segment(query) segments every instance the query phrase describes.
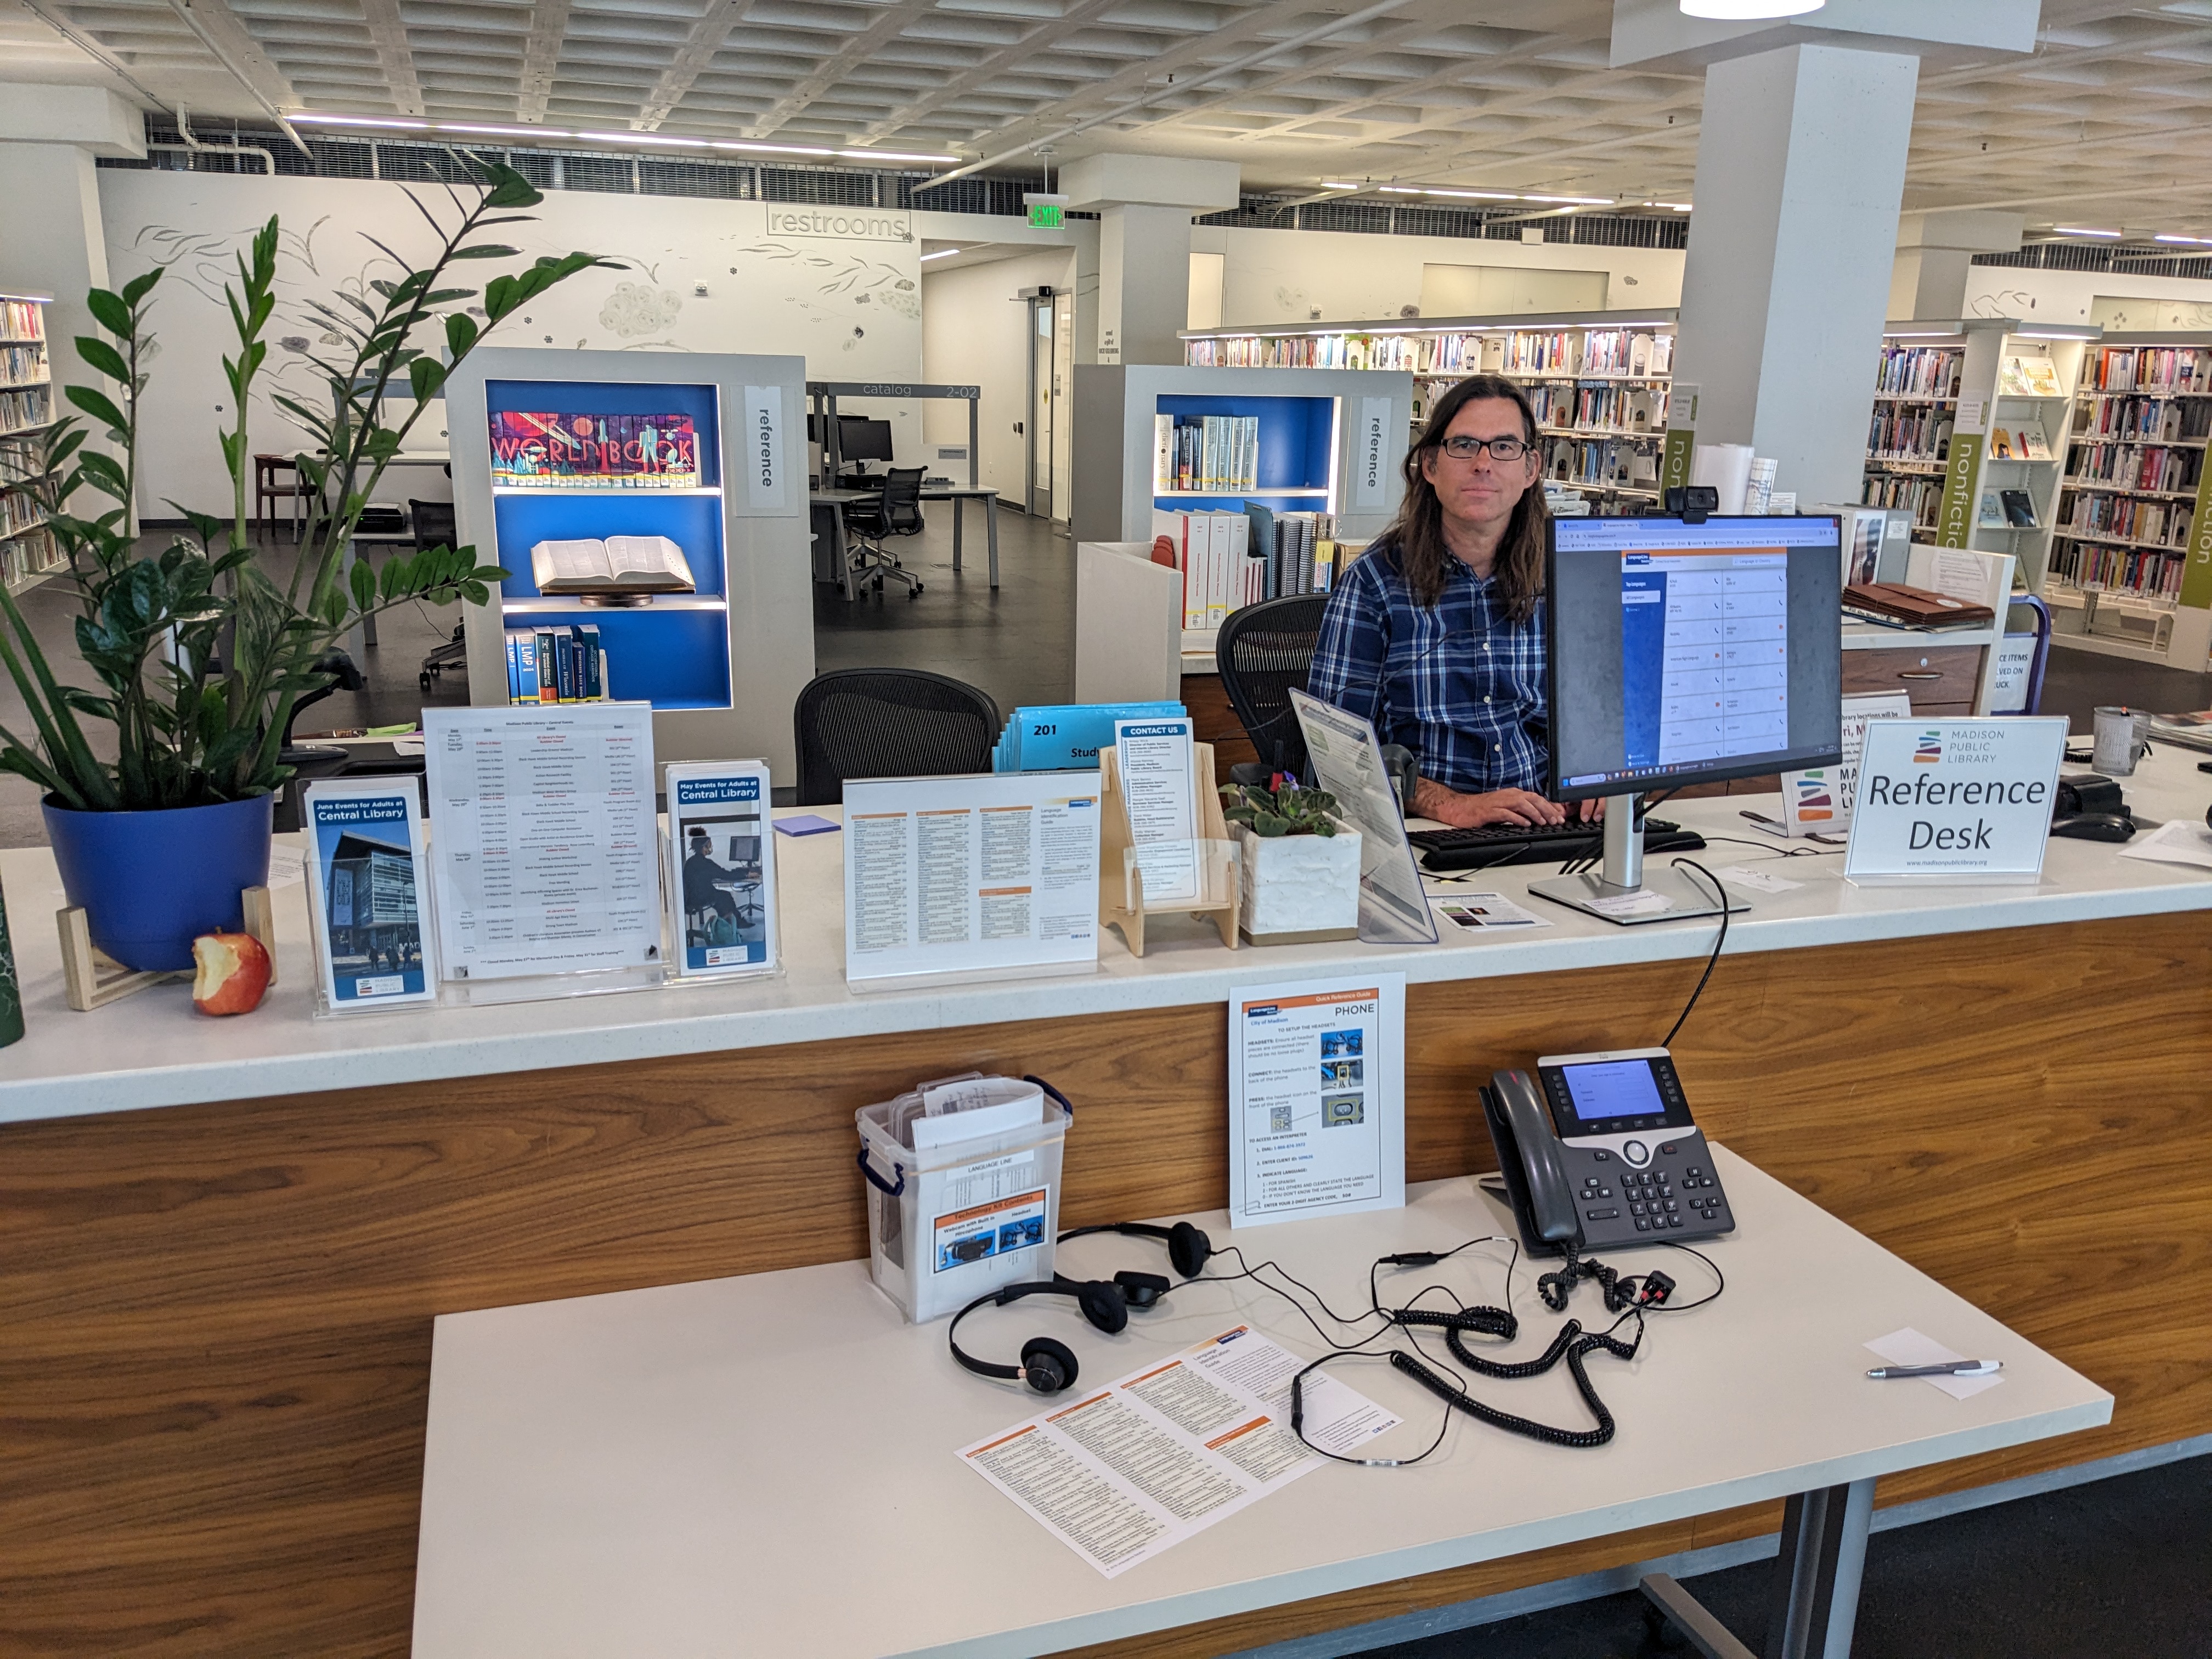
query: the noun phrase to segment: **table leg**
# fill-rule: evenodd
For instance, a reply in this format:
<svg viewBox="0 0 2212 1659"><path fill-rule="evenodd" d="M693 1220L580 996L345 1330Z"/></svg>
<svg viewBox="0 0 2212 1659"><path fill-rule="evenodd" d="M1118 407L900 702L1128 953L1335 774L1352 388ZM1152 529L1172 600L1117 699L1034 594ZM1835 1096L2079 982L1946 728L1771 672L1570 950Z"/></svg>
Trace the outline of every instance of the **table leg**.
<svg viewBox="0 0 2212 1659"><path fill-rule="evenodd" d="M957 574L962 569L962 539L966 501L964 498L954 497L951 501L955 514L952 567Z"/></svg>
<svg viewBox="0 0 2212 1659"><path fill-rule="evenodd" d="M1868 1479L1794 1496L1788 1500L1772 1584L1768 1627L1761 1659L1850 1659L1874 1498L1874 1480ZM1643 1594L1705 1659L1754 1659L1753 1650L1738 1640L1670 1576L1649 1574L1640 1583Z"/></svg>
<svg viewBox="0 0 2212 1659"><path fill-rule="evenodd" d="M994 591L1000 586L998 526L996 514L998 505L997 497L982 498L981 506L986 516L988 550L989 586Z"/></svg>
<svg viewBox="0 0 2212 1659"><path fill-rule="evenodd" d="M850 554L842 504L833 504L831 509L833 529L832 542L838 573L838 579L845 599L850 603L857 598L850 562Z"/></svg>

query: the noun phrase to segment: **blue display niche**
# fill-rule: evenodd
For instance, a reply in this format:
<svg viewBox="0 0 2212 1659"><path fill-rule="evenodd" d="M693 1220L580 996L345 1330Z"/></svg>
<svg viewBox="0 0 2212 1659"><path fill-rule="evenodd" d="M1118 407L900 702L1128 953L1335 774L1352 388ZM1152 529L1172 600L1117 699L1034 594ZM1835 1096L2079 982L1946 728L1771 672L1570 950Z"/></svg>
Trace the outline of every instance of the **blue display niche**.
<svg viewBox="0 0 2212 1659"><path fill-rule="evenodd" d="M1173 416L1178 422L1194 422L1204 416L1258 417L1259 452L1255 491L1312 489L1313 495L1258 497L1276 511L1325 510L1334 447L1335 398L1331 397L1208 394L1161 394L1156 400L1157 413ZM1159 506L1197 498L1226 506L1237 497L1167 491L1154 497Z"/></svg>
<svg viewBox="0 0 2212 1659"><path fill-rule="evenodd" d="M690 416L698 443L702 483L712 488L721 483L717 388L710 385L622 381L488 380L485 385L487 414L517 411L570 415L686 415Z"/></svg>
<svg viewBox="0 0 2212 1659"><path fill-rule="evenodd" d="M531 547L544 540L604 539L611 536L666 536L682 549L701 595L722 595L726 591L722 549L723 502L719 495L629 490L538 491L507 491L494 495L497 562L510 573L501 586L503 596L514 599L538 597L531 563Z"/></svg>
<svg viewBox="0 0 2212 1659"><path fill-rule="evenodd" d="M656 710L717 709L731 707L726 613L720 609L678 610L660 605L633 609L592 607L507 613L504 624L508 630L596 625L607 660L608 689L616 701L648 701Z"/></svg>

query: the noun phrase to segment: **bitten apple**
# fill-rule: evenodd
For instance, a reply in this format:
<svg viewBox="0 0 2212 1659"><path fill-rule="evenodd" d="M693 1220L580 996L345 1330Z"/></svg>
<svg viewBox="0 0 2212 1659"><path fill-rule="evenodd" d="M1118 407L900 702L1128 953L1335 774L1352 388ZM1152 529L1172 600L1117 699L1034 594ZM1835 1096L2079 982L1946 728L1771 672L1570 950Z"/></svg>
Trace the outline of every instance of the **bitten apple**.
<svg viewBox="0 0 2212 1659"><path fill-rule="evenodd" d="M194 1005L204 1015L233 1015L251 1012L261 1003L270 977L271 963L267 951L257 937L243 933L217 933L198 936L192 944L196 970L192 990Z"/></svg>

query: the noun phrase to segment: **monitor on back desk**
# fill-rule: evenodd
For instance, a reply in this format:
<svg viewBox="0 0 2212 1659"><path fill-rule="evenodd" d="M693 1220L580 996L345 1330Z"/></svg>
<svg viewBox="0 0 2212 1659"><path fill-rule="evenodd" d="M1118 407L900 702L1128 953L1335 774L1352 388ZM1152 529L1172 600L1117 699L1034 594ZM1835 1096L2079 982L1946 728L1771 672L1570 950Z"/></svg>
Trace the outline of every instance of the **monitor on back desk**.
<svg viewBox="0 0 2212 1659"><path fill-rule="evenodd" d="M1561 802L1609 796L1605 874L1532 884L1531 890L1582 908L1611 900L1592 913L1626 921L1717 914L1717 896L1671 871L1647 884L1670 902L1626 914L1620 899L1644 886L1640 838L1633 829L1632 797L1646 792L1838 764L1841 742L1840 523L1834 516L1710 518L1698 524L1668 516L1551 520L1547 565L1550 793Z"/></svg>
<svg viewBox="0 0 2212 1659"><path fill-rule="evenodd" d="M881 461L888 464L894 459L892 428L890 422L858 416L840 416L838 435L841 459L845 461Z"/></svg>

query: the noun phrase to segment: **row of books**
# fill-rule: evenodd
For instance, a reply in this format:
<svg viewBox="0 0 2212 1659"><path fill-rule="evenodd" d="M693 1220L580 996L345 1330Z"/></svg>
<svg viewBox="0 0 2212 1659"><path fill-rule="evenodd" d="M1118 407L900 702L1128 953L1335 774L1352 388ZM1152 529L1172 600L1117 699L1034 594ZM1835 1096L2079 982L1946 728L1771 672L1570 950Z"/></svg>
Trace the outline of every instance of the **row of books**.
<svg viewBox="0 0 2212 1659"><path fill-rule="evenodd" d="M51 530L41 527L0 543L0 577L11 589L31 577L65 566L66 560Z"/></svg>
<svg viewBox="0 0 2212 1659"><path fill-rule="evenodd" d="M46 348L43 343L0 344L0 386L21 386L46 384L50 379Z"/></svg>
<svg viewBox="0 0 2212 1659"><path fill-rule="evenodd" d="M2152 501L2129 496L2083 493L2071 495L2063 522L2067 531L2179 548L2187 544L2193 524L2193 504Z"/></svg>
<svg viewBox="0 0 2212 1659"><path fill-rule="evenodd" d="M1334 515L1321 513L1298 512L1273 514L1271 532L1262 536L1268 565L1264 598L1330 591L1340 569L1357 556L1357 550L1348 550L1334 538Z"/></svg>
<svg viewBox="0 0 2212 1659"><path fill-rule="evenodd" d="M1540 425L1598 432L1661 431L1665 426L1668 394L1663 387L1635 388L1619 385L1573 386L1544 385L1529 388L1529 399Z"/></svg>
<svg viewBox="0 0 2212 1659"><path fill-rule="evenodd" d="M2075 434L2077 440L2108 439L2124 441L2165 441L2212 437L2212 402L2197 399L2172 399L2143 396L2124 395L2100 399L2083 410Z"/></svg>
<svg viewBox="0 0 2212 1659"><path fill-rule="evenodd" d="M1935 406L1877 404L1872 416L1868 442L1869 455L1879 459L1938 462L1945 459L1954 425L1952 415Z"/></svg>
<svg viewBox="0 0 2212 1659"><path fill-rule="evenodd" d="M595 624L513 629L505 633L510 703L599 702L610 698L606 657Z"/></svg>
<svg viewBox="0 0 2212 1659"><path fill-rule="evenodd" d="M1958 395L1963 368L1963 353L1957 348L1917 347L1886 347L1881 352L1877 382L1878 394L1953 398Z"/></svg>
<svg viewBox="0 0 2212 1659"><path fill-rule="evenodd" d="M1286 337L1238 336L1186 341L1186 364L1199 367L1310 368L1359 369L1414 369L1419 355L1413 336L1351 334Z"/></svg>
<svg viewBox="0 0 2212 1659"><path fill-rule="evenodd" d="M1888 508L1903 508L1911 513L1915 526L1933 529L1938 523L1943 485L1940 478L1891 474L1869 475L1863 486L1862 504Z"/></svg>
<svg viewBox="0 0 2212 1659"><path fill-rule="evenodd" d="M1410 370L1418 373L1644 376L1664 377L1671 373L1673 335L1629 329L1572 329L1374 334L1352 332L1279 337L1231 336L1186 341L1186 363L1200 367L1306 368Z"/></svg>
<svg viewBox="0 0 2212 1659"><path fill-rule="evenodd" d="M29 529L43 520L45 514L44 506L35 495L26 490L11 489L0 494L0 537L12 536Z"/></svg>
<svg viewBox="0 0 2212 1659"><path fill-rule="evenodd" d="M17 390L0 390L0 434L38 428L50 423L53 417L52 386L43 386Z"/></svg>
<svg viewBox="0 0 2212 1659"><path fill-rule="evenodd" d="M1630 438L1578 438L1562 436L1547 440L1544 446L1544 477L1550 480L1606 488L1656 488L1657 459L1652 446Z"/></svg>
<svg viewBox="0 0 2212 1659"><path fill-rule="evenodd" d="M2051 575L2063 586L2124 592L2132 596L2167 602L2178 601L2186 563L2182 553L2129 549L2062 540L2054 546L2051 563Z"/></svg>
<svg viewBox="0 0 2212 1659"><path fill-rule="evenodd" d="M699 441L690 416L673 413L619 414L496 410L488 414L494 485L508 488L690 489L702 483Z"/></svg>
<svg viewBox="0 0 2212 1659"><path fill-rule="evenodd" d="M45 337L42 301L10 299L0 301L0 338L12 341L42 340Z"/></svg>
<svg viewBox="0 0 2212 1659"><path fill-rule="evenodd" d="M1155 416L1154 483L1157 494L1226 491L1258 489L1259 418L1255 416L1210 416L1178 417L1167 412Z"/></svg>
<svg viewBox="0 0 2212 1659"><path fill-rule="evenodd" d="M1171 511L1155 509L1152 517L1154 559L1172 564L1182 575L1182 629L1199 631L1218 627L1229 612L1266 598L1267 561L1250 556L1251 519L1243 510Z"/></svg>
<svg viewBox="0 0 2212 1659"><path fill-rule="evenodd" d="M2073 470L2068 476L2069 483L2108 483L2120 488L2154 490L2194 490L2201 477L2204 450L2110 442L2075 444L2069 455Z"/></svg>
<svg viewBox="0 0 2212 1659"><path fill-rule="evenodd" d="M2046 460L2053 459L2047 434L2039 420L1991 424L1987 434L1986 453L1991 459Z"/></svg>
<svg viewBox="0 0 2212 1659"><path fill-rule="evenodd" d="M2085 377L2089 386L2100 392L2112 393L2138 391L2212 396L2212 349L2184 347L2103 348Z"/></svg>

